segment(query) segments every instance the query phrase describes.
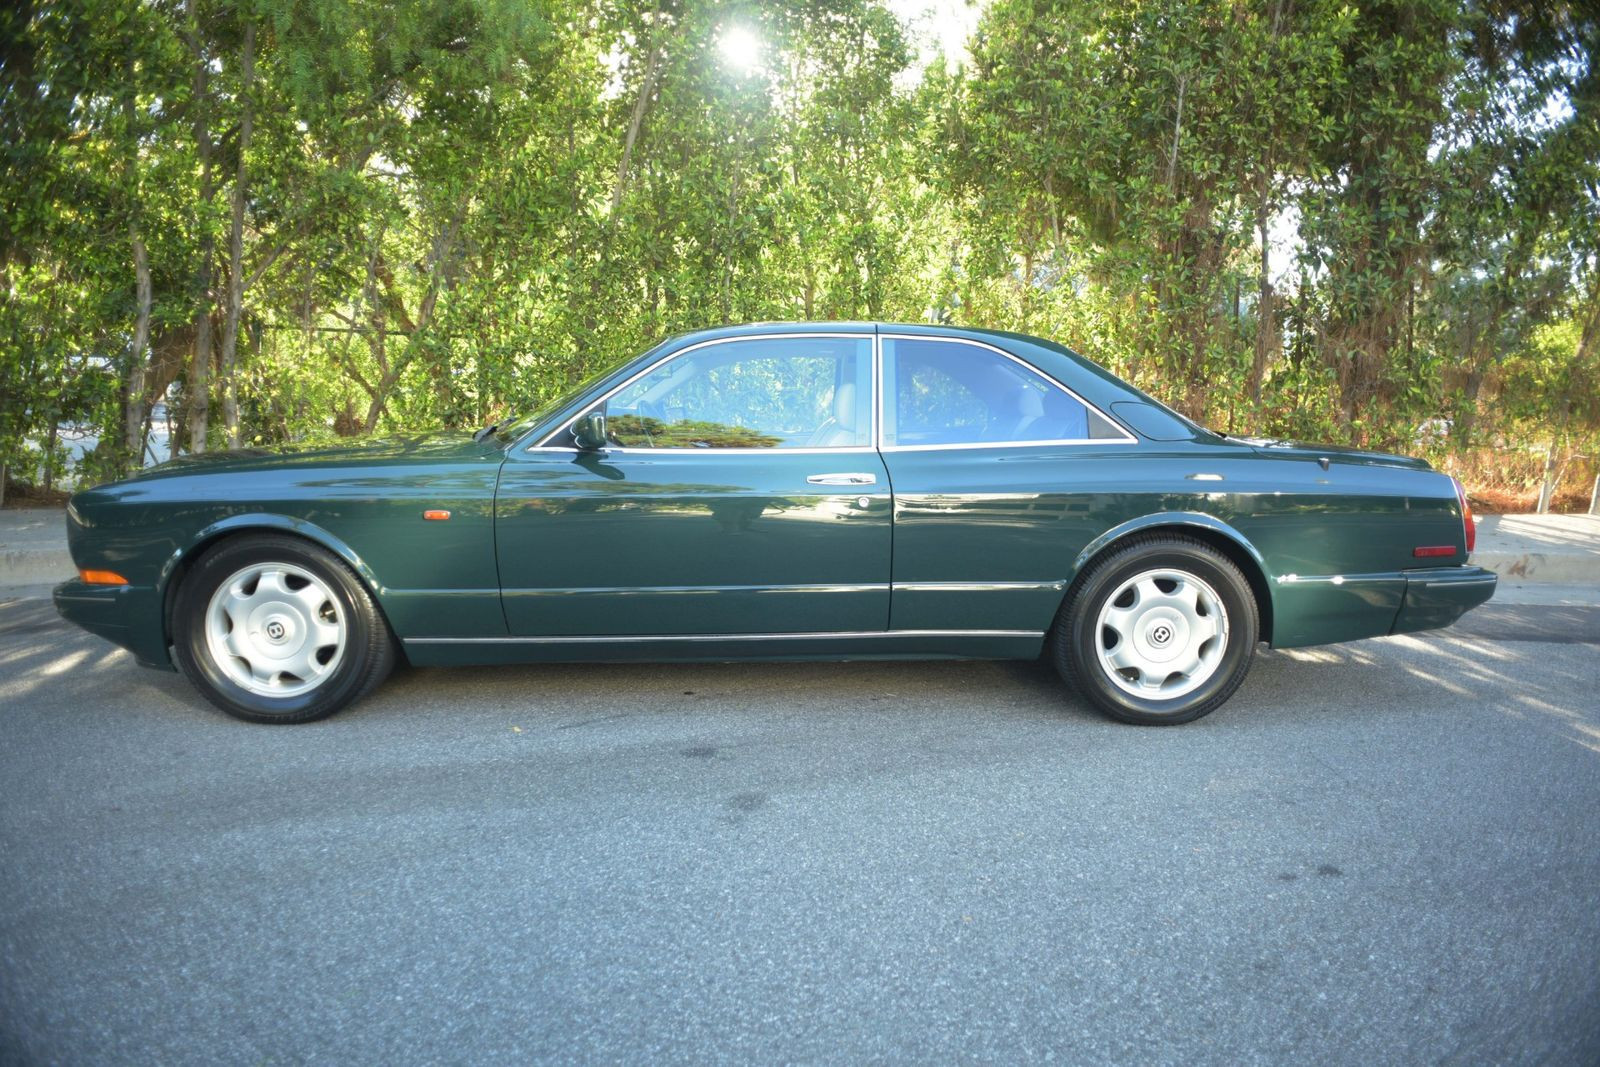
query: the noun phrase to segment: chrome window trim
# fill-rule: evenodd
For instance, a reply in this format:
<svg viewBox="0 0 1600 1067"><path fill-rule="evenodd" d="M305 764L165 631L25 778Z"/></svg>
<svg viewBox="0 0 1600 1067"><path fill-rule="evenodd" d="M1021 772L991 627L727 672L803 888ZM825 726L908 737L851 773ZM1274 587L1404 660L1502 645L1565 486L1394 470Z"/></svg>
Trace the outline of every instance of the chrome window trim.
<svg viewBox="0 0 1600 1067"><path fill-rule="evenodd" d="M596 450L595 454L668 455L686 454L695 455L803 455L874 452L871 444L863 446L810 447L786 449L782 448L695 448L691 447L635 448L611 445L603 450ZM560 446L529 446L528 452L543 451L582 452L578 449Z"/></svg>
<svg viewBox="0 0 1600 1067"><path fill-rule="evenodd" d="M651 455L678 455L682 454L701 455L807 455L847 453L856 454L874 451L871 445L861 446L812 447L786 449L776 448L695 448L689 447L635 448L612 446L590 453L596 455L625 454L646 456ZM521 451L525 453L547 453L580 454L585 451L572 446L550 445L531 445ZM561 428L570 428L570 423Z"/></svg>
<svg viewBox="0 0 1600 1067"><path fill-rule="evenodd" d="M1026 448L1066 446L1134 445L1140 440L1122 423L1083 398L1069 387L1038 367L1003 349L989 343L968 338L936 336L912 333L880 333L877 348L877 394L878 406L874 421L878 430L875 441L880 452L944 451L962 449ZM1004 442L982 442L911 445L887 445L883 439L887 393L883 367L883 344L885 340L926 341L973 346L989 350L1017 364L1068 395L1123 433L1123 438L1050 439Z"/></svg>
<svg viewBox="0 0 1600 1067"><path fill-rule="evenodd" d="M404 639L405 644L626 644L653 642L690 642L769 641L946 637L1013 638L1042 638L1045 630L1009 630L909 629L905 630L711 634L655 635L593 635L474 637L421 637Z"/></svg>
<svg viewBox="0 0 1600 1067"><path fill-rule="evenodd" d="M822 338L866 339L873 343L877 335L860 332L827 331L809 331L743 335L705 340L676 350L661 357L627 378L584 407L579 414L564 422L535 444L521 450L526 453L538 450L582 451L572 447L549 444L555 437L570 430L576 419L599 405L607 403L612 397L638 380L666 364L692 352L715 345L743 342ZM695 448L606 448L605 452L619 452L639 454L807 454L874 451L879 437L879 428L876 424L879 406L869 403L869 417L873 422L864 445L798 449L764 448L701 449ZM874 342L870 356L873 367L877 365L878 349Z"/></svg>

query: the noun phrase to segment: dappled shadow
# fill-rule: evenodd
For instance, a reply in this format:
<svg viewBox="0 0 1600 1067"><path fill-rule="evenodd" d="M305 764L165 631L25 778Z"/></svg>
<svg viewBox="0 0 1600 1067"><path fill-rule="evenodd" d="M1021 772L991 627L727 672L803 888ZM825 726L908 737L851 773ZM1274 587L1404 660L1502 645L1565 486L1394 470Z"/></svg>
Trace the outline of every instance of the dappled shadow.
<svg viewBox="0 0 1600 1067"><path fill-rule="evenodd" d="M50 602L41 600L0 601L0 716L49 694L53 698L81 694L84 699L64 701L70 714L94 714L96 707L186 707L191 711L209 707L177 673L139 667L130 654L59 619Z"/></svg>
<svg viewBox="0 0 1600 1067"><path fill-rule="evenodd" d="M1592 644L1505 641L1443 631L1431 634L1406 635L1325 647L1260 653L1251 678L1236 702L1250 705L1258 715L1268 706L1326 713L1335 709L1342 718L1388 717L1400 712L1490 709L1504 716L1536 724L1600 754L1600 651Z"/></svg>

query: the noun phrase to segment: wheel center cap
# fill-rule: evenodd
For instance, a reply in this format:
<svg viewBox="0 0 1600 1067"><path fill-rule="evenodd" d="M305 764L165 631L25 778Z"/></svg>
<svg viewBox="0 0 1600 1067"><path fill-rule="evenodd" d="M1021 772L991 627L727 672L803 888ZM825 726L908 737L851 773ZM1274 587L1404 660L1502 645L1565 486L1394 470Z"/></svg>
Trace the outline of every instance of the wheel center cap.
<svg viewBox="0 0 1600 1067"><path fill-rule="evenodd" d="M254 613L246 626L259 651L264 655L274 659L281 659L293 655L303 643L308 628L291 605L271 603L260 606Z"/></svg>
<svg viewBox="0 0 1600 1067"><path fill-rule="evenodd" d="M1181 654L1189 638L1189 628L1181 613L1169 605L1159 605L1147 611L1135 629L1135 644L1141 654L1153 665L1166 663L1173 660Z"/></svg>

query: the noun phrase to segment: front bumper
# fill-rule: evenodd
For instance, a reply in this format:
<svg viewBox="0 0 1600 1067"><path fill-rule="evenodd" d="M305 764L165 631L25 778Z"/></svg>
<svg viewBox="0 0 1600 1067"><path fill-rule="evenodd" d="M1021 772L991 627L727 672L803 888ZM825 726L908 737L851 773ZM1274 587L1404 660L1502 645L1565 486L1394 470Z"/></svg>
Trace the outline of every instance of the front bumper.
<svg viewBox="0 0 1600 1067"><path fill-rule="evenodd" d="M1493 596L1497 583L1496 573L1480 567L1465 566L1414 569L1401 572L1406 581L1406 588L1391 631L1395 634L1436 629L1448 626L1469 610L1486 602Z"/></svg>
<svg viewBox="0 0 1600 1067"><path fill-rule="evenodd" d="M56 586L53 593L54 605L62 617L88 631L132 652L141 665L174 670L168 650L159 594L154 588L137 586L117 586L89 584L75 577Z"/></svg>

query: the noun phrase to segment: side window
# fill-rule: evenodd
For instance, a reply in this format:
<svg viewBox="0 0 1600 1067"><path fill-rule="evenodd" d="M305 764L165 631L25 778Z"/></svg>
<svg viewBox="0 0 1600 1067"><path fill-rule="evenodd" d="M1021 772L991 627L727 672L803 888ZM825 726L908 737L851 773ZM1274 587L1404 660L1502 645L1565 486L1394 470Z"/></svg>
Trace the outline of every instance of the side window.
<svg viewBox="0 0 1600 1067"><path fill-rule="evenodd" d="M1076 441L1124 436L1116 427L1041 374L994 351L958 341L885 338L884 345L885 390L892 404L885 414L885 444L899 446Z"/></svg>
<svg viewBox="0 0 1600 1067"><path fill-rule="evenodd" d="M771 337L725 342L700 347L664 363L613 395L607 403L607 428L614 444L628 448L817 448L866 446L870 441L871 338L864 337Z"/></svg>

